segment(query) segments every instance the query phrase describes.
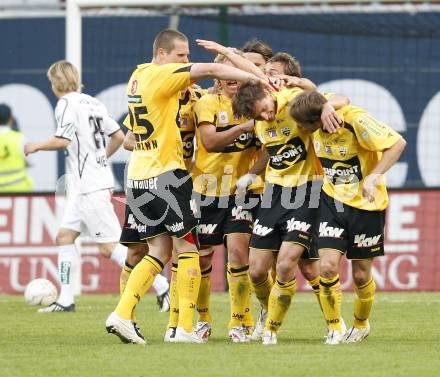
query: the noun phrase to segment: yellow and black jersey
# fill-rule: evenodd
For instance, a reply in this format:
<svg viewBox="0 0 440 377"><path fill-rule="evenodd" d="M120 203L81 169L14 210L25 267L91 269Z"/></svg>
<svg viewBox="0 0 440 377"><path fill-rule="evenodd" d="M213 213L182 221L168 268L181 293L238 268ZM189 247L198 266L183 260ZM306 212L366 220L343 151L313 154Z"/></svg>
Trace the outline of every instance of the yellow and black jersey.
<svg viewBox="0 0 440 377"><path fill-rule="evenodd" d="M256 121L256 135L269 153L270 157L266 170L266 181L278 185L285 187L296 187L301 185L314 179L316 175L316 169L318 165L317 159L313 149L312 140L310 134L299 129L295 121L290 117L288 103L302 90L294 89L284 89L279 92L273 94L277 105L275 120L271 122L261 121Z"/></svg>
<svg viewBox="0 0 440 377"><path fill-rule="evenodd" d="M195 191L208 196L227 196L233 194L233 189L238 178L247 173L250 165L256 154L255 137L254 132L250 132L242 133L234 142L227 146L220 152L207 152L201 141L199 130L196 128L196 138L198 146L195 157L195 164L193 168L193 181ZM231 100L225 96L220 94L207 94L198 100L195 106L196 124L198 126L202 123L207 122L215 126L217 132L225 131L233 127L246 121L244 117L236 118L233 113Z"/></svg>
<svg viewBox="0 0 440 377"><path fill-rule="evenodd" d="M265 180L265 171L264 171L258 175L255 182L248 186L248 190L252 193L258 195L259 195L263 194L264 190ZM260 157L263 151L261 143L257 138L256 141L256 147L257 151L255 156L253 160L251 162L249 169L252 168L257 161Z"/></svg>
<svg viewBox="0 0 440 377"><path fill-rule="evenodd" d="M324 182L323 189L326 194L352 207L372 211L377 211L385 209L388 203L387 192L383 178L378 187L374 202L370 202L362 196L362 187L364 180L371 172L381 158L383 151L393 146L402 136L385 124L375 119L364 110L354 106L346 106L336 112L344 122L344 126L335 133L330 134L320 129L313 134L313 139L315 151L321 163L324 173Z"/></svg>
<svg viewBox="0 0 440 377"><path fill-rule="evenodd" d="M205 89L189 87L188 89L181 92L181 97L179 100L179 108L180 108L176 122L178 125L183 145L183 153L185 161L191 161L193 157L194 151L195 124L194 107L197 100L207 93Z"/></svg>
<svg viewBox="0 0 440 377"><path fill-rule="evenodd" d="M148 63L137 66L129 81L127 90L128 94L128 115L124 121L124 125L133 132L136 142L131 158L128 170L128 179L135 180L142 180L157 176L170 170L181 169L186 170L183 155L183 145L178 126L179 114L179 102L181 95L181 91L190 85L190 76L191 64L178 63L159 65L152 63Z"/></svg>

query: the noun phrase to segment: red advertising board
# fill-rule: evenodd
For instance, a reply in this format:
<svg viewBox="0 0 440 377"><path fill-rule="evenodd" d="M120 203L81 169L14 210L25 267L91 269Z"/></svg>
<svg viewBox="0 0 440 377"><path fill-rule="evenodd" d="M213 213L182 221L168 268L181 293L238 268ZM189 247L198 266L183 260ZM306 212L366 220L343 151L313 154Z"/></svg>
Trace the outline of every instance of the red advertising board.
<svg viewBox="0 0 440 377"><path fill-rule="evenodd" d="M387 225L385 245L386 255L375 260L373 273L379 290L396 291L440 291L440 276L436 270L440 265L440 255L435 249L440 240L440 191L398 191L391 193L387 217ZM57 278L57 249L54 243L64 204L63 198L56 199L54 195L0 195L0 293L21 294L29 280L40 277L47 278L55 282ZM82 266L82 275L81 280L83 293L113 293L118 291L120 268L115 263L100 256L94 246L86 241L81 244ZM213 276L213 290L223 290L225 285L224 274L224 253L220 247L216 252ZM344 289L350 289L352 282L349 266L344 260L341 277ZM123 219L123 200L116 196L114 203L119 219ZM298 276L300 289L308 289L307 284Z"/></svg>

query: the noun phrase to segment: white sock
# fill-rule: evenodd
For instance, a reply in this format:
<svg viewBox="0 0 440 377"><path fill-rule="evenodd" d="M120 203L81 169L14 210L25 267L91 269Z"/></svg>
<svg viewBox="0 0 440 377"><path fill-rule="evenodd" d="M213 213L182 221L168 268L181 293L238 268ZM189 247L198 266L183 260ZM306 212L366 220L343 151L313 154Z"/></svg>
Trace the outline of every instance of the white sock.
<svg viewBox="0 0 440 377"><path fill-rule="evenodd" d="M116 262L120 267L124 267L127 256L127 247L122 245L118 243L111 255L110 259Z"/></svg>
<svg viewBox="0 0 440 377"><path fill-rule="evenodd" d="M57 301L60 305L67 306L71 305L74 301L74 288L75 282L74 282L78 268L79 258L78 254L73 243L69 245L58 246L58 262L59 280L61 287L61 291L59 297Z"/></svg>
<svg viewBox="0 0 440 377"><path fill-rule="evenodd" d="M153 289L156 291L157 296L159 296L165 293L169 288L169 283L165 276L158 274L155 278L152 284Z"/></svg>

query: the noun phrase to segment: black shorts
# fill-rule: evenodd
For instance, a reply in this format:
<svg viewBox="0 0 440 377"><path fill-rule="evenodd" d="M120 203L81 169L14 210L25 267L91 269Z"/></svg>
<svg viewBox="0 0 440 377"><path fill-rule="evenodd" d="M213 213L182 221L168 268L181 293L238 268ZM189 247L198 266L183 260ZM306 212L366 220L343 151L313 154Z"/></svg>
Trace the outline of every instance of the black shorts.
<svg viewBox="0 0 440 377"><path fill-rule="evenodd" d="M263 195L262 202L257 214L257 217L254 223L250 245L252 248L278 251L281 245L284 241L297 243L305 247L306 251L302 255L302 259L318 259L316 248L311 246L314 229L318 215L318 203L311 203L310 198L311 184L307 184L294 188L287 188L277 185L271 185L267 184Z"/></svg>
<svg viewBox="0 0 440 377"><path fill-rule="evenodd" d="M241 233L252 234L252 223L253 219L249 204L250 202L248 197L236 198L235 196L223 197L217 197L207 196L197 193L193 193L197 206L197 210L198 224L197 229L199 242L202 247L219 245L224 243L226 235L234 233Z"/></svg>
<svg viewBox="0 0 440 377"><path fill-rule="evenodd" d="M347 259L369 259L378 256L384 255L384 240L385 210L381 211L368 211L352 207L342 203L322 192L319 220L319 234L317 242L319 249L335 249L346 255Z"/></svg>
<svg viewBox="0 0 440 377"><path fill-rule="evenodd" d="M121 234L120 243L125 244L143 242L147 239L165 233L178 238L183 237L194 229L197 224L191 207L192 181L187 171L181 170L174 170L162 174L156 177L140 181L127 180L127 194L124 226Z"/></svg>

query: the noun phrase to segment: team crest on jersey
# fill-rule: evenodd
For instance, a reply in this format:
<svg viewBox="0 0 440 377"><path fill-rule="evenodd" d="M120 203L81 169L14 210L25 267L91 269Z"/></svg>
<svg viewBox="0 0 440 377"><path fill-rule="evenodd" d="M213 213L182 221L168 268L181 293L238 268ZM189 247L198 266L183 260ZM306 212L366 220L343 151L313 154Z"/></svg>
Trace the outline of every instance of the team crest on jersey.
<svg viewBox="0 0 440 377"><path fill-rule="evenodd" d="M332 152L333 154L332 149L330 145L325 145L325 152L328 154L332 154Z"/></svg>
<svg viewBox="0 0 440 377"><path fill-rule="evenodd" d="M268 131L267 129L267 133L269 137L270 138L275 138L277 137L277 133L275 129L269 129Z"/></svg>
<svg viewBox="0 0 440 377"><path fill-rule="evenodd" d="M290 128L289 127L285 127L281 129L281 131L285 136L289 136L291 132Z"/></svg>
<svg viewBox="0 0 440 377"><path fill-rule="evenodd" d="M220 124L227 124L229 123L229 119L227 111L220 111L218 114L219 125Z"/></svg>
<svg viewBox="0 0 440 377"><path fill-rule="evenodd" d="M138 86L138 81L136 80L135 79L132 83L130 93L131 91L132 96L133 95L137 92Z"/></svg>
<svg viewBox="0 0 440 377"><path fill-rule="evenodd" d="M342 157L345 157L348 151L348 148L345 146L340 146L339 148L339 152Z"/></svg>
<svg viewBox="0 0 440 377"><path fill-rule="evenodd" d="M188 118L186 116L182 116L184 117L181 117L180 126L182 128L187 128L188 126Z"/></svg>

